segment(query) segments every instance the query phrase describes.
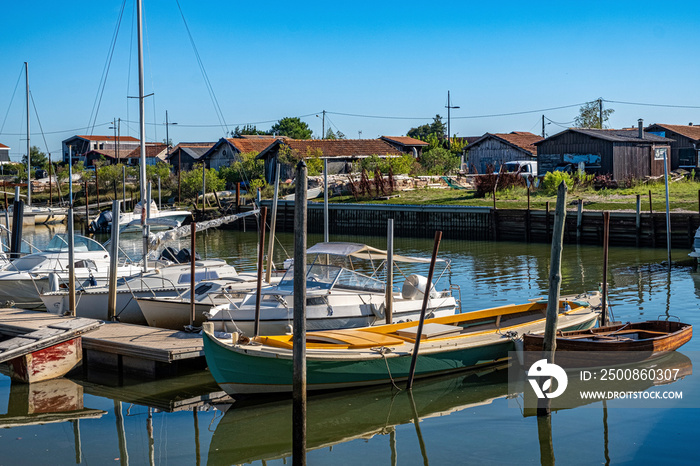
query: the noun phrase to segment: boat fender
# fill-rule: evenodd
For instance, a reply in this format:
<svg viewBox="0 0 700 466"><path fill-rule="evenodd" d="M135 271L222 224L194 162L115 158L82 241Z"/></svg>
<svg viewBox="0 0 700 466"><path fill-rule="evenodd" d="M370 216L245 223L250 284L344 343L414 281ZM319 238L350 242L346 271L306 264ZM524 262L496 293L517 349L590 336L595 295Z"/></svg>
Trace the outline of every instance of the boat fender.
<svg viewBox="0 0 700 466"><path fill-rule="evenodd" d="M58 276L55 272L52 272L48 274L48 288L50 292L58 291L60 290L60 286Z"/></svg>
<svg viewBox="0 0 700 466"><path fill-rule="evenodd" d="M238 342L240 335L238 332L233 332L231 335L231 340L233 345L236 345Z"/></svg>
<svg viewBox="0 0 700 466"><path fill-rule="evenodd" d="M373 314L379 319L381 319L385 317L385 307L383 302L380 306L378 306L374 303L370 303L370 308Z"/></svg>

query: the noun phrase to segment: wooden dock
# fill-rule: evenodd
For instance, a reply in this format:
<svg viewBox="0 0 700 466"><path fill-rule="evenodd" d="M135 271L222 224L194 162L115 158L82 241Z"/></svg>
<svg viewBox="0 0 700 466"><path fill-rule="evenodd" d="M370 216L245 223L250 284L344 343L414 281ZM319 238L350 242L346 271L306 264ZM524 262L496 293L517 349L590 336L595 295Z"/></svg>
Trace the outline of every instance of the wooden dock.
<svg viewBox="0 0 700 466"><path fill-rule="evenodd" d="M89 370L113 371L154 377L162 375L172 375L177 372L178 362L189 362L204 366L204 355L202 337L197 334L136 325L109 322L82 337L82 344L84 355L84 362ZM6 335L14 336L28 333L72 319L41 311L32 311L10 308L0 309L0 332Z"/></svg>

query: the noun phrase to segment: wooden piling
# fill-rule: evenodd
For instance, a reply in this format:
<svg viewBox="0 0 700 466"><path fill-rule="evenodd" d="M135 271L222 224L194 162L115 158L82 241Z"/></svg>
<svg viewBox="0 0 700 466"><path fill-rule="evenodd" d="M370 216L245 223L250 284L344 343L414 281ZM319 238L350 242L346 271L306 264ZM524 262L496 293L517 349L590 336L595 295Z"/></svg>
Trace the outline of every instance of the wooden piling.
<svg viewBox="0 0 700 466"><path fill-rule="evenodd" d="M119 226L118 228L120 217L120 201L115 199L112 204L112 218L111 241L110 247L111 251L110 260L108 299L108 320L115 320L116 313L117 281L118 254L119 252Z"/></svg>
<svg viewBox="0 0 700 466"><path fill-rule="evenodd" d="M435 231L434 246L428 275L426 288L424 292L423 301L416 335L414 347L411 360L406 389L410 390L412 387L416 364L420 346L426 311L431 291L432 291L432 281L440 243L442 236L442 231Z"/></svg>
<svg viewBox="0 0 700 466"><path fill-rule="evenodd" d="M239 213L240 211L240 182L237 182L236 187L236 213Z"/></svg>
<svg viewBox="0 0 700 466"><path fill-rule="evenodd" d="M97 206L98 214L100 211L100 199L99 186L98 171L98 167L95 167L95 176L96 196Z"/></svg>
<svg viewBox="0 0 700 466"><path fill-rule="evenodd" d="M260 307L262 283L262 279L264 271L263 263L264 259L264 249L267 207L261 207L260 218L260 231L258 251L258 266L257 275L256 298L255 308L254 335L255 338L259 335L260 315Z"/></svg>
<svg viewBox="0 0 700 466"><path fill-rule="evenodd" d="M549 364L554 361L554 355L556 348L556 333L559 309L560 290L562 277L561 272L561 261L563 245L564 227L566 215L566 206L567 186L563 181L558 188L554 227L551 250L548 300L543 347L543 355ZM538 401L537 416L546 416L550 415L550 398Z"/></svg>
<svg viewBox="0 0 700 466"><path fill-rule="evenodd" d="M85 195L85 210L86 218L85 223L86 233L87 231L87 224L88 226L90 221L89 218L89 199L88 186L88 182L86 179L84 183Z"/></svg>
<svg viewBox="0 0 700 466"><path fill-rule="evenodd" d="M548 200L546 203L546 207L545 212L546 210L545 216L546 214L545 223L545 227L546 241L549 241L550 235L550 203Z"/></svg>
<svg viewBox="0 0 700 466"><path fill-rule="evenodd" d="M636 196L636 247L640 247L641 227L641 197L639 193Z"/></svg>
<svg viewBox="0 0 700 466"><path fill-rule="evenodd" d="M603 215L603 258L603 271L602 294L601 326L608 325L607 300L607 279L608 265L609 243L609 228L610 212L604 210Z"/></svg>
<svg viewBox="0 0 700 466"><path fill-rule="evenodd" d="M582 227L583 207L583 203L582 199L579 198L578 202L577 211L577 222L576 226L577 228L576 235L577 239L577 243L580 243L582 231Z"/></svg>
<svg viewBox="0 0 700 466"><path fill-rule="evenodd" d="M649 203L649 210L650 214L653 214L652 198L652 194L651 190L648 191Z"/></svg>
<svg viewBox="0 0 700 466"><path fill-rule="evenodd" d="M274 243L276 231L277 210L279 193L279 179L280 165L278 162L274 187L274 191L272 205L270 235L268 249L268 256L266 274L266 281L269 285L271 281L271 275L273 267L273 259Z"/></svg>
<svg viewBox="0 0 700 466"><path fill-rule="evenodd" d="M292 419L293 447L293 462L294 466L306 464L306 410L307 394L306 365L306 265L307 231L307 167L303 160L296 165L295 211L294 220L294 226L295 238L293 282L294 283L293 310L293 413Z"/></svg>

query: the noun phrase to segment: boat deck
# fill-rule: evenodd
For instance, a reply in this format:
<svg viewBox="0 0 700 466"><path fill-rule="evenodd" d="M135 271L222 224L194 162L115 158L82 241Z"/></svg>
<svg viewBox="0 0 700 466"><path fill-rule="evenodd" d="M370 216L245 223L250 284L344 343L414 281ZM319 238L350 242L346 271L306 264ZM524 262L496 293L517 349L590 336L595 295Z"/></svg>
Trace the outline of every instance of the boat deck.
<svg viewBox="0 0 700 466"><path fill-rule="evenodd" d="M174 369L174 363L187 360L197 360L204 365L204 353L201 335L178 331L135 325L109 322L82 337L82 343L86 357L84 361L90 369L96 368L121 371L155 376L161 374L171 375ZM12 308L0 309L0 333L9 336L18 336L72 319L41 311L30 311Z"/></svg>

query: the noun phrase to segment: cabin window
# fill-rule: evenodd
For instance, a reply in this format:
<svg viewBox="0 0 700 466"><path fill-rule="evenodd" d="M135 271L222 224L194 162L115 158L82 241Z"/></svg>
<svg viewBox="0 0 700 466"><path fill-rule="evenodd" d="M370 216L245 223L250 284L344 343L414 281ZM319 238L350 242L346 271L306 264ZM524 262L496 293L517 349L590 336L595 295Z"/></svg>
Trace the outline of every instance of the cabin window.
<svg viewBox="0 0 700 466"><path fill-rule="evenodd" d="M657 160L663 160L667 155L667 148L656 148L655 150L655 154L654 159Z"/></svg>
<svg viewBox="0 0 700 466"><path fill-rule="evenodd" d="M215 280L219 278L217 271L207 271L205 272L195 272L195 283L203 280ZM181 274L178 279L178 284L186 283L190 283L191 279L191 276L188 272L187 274Z"/></svg>

